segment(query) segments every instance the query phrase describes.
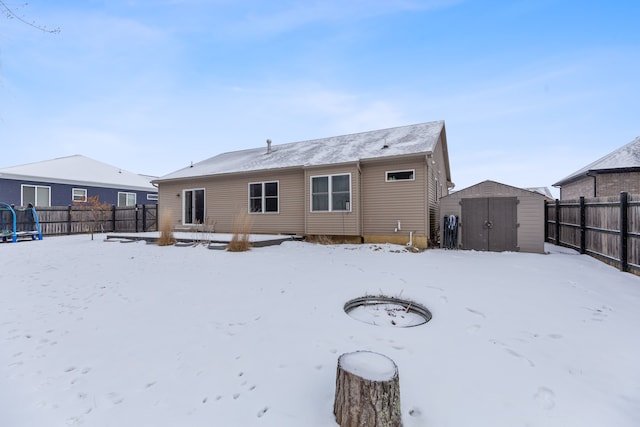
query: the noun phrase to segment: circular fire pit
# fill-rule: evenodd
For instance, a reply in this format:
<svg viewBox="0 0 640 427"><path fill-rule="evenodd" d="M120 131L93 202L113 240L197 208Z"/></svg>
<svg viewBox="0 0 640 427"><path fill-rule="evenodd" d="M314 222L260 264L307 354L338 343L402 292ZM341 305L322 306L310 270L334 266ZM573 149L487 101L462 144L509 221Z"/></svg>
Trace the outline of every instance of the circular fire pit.
<svg viewBox="0 0 640 427"><path fill-rule="evenodd" d="M417 303L399 298L383 296L365 296L348 301L344 306L344 311L351 317L360 321L378 326L395 327L411 327L424 324L431 320L432 316L431 312L425 307Z"/></svg>

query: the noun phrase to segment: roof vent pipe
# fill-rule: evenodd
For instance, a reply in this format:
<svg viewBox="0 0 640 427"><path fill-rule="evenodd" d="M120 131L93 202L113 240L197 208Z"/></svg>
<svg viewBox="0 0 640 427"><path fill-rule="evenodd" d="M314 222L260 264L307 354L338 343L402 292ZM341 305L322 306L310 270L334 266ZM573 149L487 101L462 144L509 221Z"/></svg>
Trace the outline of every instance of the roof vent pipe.
<svg viewBox="0 0 640 427"><path fill-rule="evenodd" d="M269 139L266 140L267 146L267 154L270 154L272 152L271 145L272 141Z"/></svg>

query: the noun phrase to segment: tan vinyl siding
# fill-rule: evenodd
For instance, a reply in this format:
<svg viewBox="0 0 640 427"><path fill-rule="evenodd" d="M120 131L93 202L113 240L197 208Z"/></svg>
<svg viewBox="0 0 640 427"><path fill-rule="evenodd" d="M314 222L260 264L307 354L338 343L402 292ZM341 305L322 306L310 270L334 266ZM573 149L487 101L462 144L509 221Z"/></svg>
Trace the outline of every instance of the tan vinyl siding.
<svg viewBox="0 0 640 427"><path fill-rule="evenodd" d="M310 235L360 236L360 207L358 202L360 195L360 175L356 164L348 164L326 167L309 168L305 170L304 188L305 194L303 197L306 216L305 234ZM351 174L351 212L340 211L330 212L311 212L311 177L333 175L339 175L342 174Z"/></svg>
<svg viewBox="0 0 640 427"><path fill-rule="evenodd" d="M543 197L527 196L518 197L517 215L518 225L517 239L519 250L525 252L544 253L544 203L545 199Z"/></svg>
<svg viewBox="0 0 640 427"><path fill-rule="evenodd" d="M182 224L182 197L177 197L184 189L205 188L205 223L209 225L215 225L215 232L227 233L232 232L234 218L239 211L248 212L248 199L249 183L279 181L279 213L251 213L252 227L251 231L257 233L280 234L278 233L297 234L304 232L304 213L301 201L304 196L304 192L300 184L303 178L303 172L298 169L289 171L265 172L250 174L203 177L195 181L179 181L169 184L161 183L159 187L159 204L161 213L166 206L171 214L175 224Z"/></svg>
<svg viewBox="0 0 640 427"><path fill-rule="evenodd" d="M379 163L367 163L362 165L362 178L363 192L362 203L364 212L363 225L363 234L368 235L405 235L407 242L409 233L413 231L414 235L425 236L427 232L427 217L425 208L428 204L425 176L427 169L425 165L425 156L399 161ZM384 179L386 171L415 170L415 179L411 181L398 181L388 182ZM396 232L398 221L400 221L401 228Z"/></svg>

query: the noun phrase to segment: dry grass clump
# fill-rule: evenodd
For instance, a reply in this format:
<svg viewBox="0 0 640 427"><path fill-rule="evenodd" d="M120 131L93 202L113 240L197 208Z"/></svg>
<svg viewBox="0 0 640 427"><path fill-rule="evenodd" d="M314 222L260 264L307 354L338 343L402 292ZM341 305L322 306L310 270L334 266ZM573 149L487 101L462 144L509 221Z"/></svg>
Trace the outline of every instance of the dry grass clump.
<svg viewBox="0 0 640 427"><path fill-rule="evenodd" d="M310 243L314 243L324 245L330 245L335 243L334 239L330 236L322 235L307 235L304 240Z"/></svg>
<svg viewBox="0 0 640 427"><path fill-rule="evenodd" d="M241 210L234 216L233 231L232 229L233 236L227 247L227 251L234 252L241 252L250 250L251 245L249 237L252 225L252 219L246 210Z"/></svg>
<svg viewBox="0 0 640 427"><path fill-rule="evenodd" d="M175 244L176 240L173 233L173 226L170 215L165 211L160 217L160 237L158 241L158 246L167 246Z"/></svg>

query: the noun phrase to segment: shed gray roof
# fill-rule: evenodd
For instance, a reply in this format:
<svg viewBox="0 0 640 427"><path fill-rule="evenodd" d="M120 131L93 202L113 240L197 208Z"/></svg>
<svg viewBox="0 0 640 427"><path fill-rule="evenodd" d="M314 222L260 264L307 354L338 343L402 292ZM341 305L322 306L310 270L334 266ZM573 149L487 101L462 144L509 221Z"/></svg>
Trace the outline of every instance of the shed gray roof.
<svg viewBox="0 0 640 427"><path fill-rule="evenodd" d="M586 175L592 171L609 171L617 169L640 168L640 137L636 137L633 141L610 153L590 164L571 174L554 184L552 186L561 186L569 182Z"/></svg>
<svg viewBox="0 0 640 427"><path fill-rule="evenodd" d="M55 183L82 185L156 192L157 188L150 183L151 179L98 161L81 155L74 155L5 168L0 169L0 178L19 180L24 180Z"/></svg>
<svg viewBox="0 0 640 427"><path fill-rule="evenodd" d="M272 146L269 153L266 145L260 148L223 153L163 176L153 182L213 175L284 168L317 166L356 162L364 160L415 154L428 154L433 152L442 133L444 139L444 121L434 121L425 123L400 127L284 144Z"/></svg>

